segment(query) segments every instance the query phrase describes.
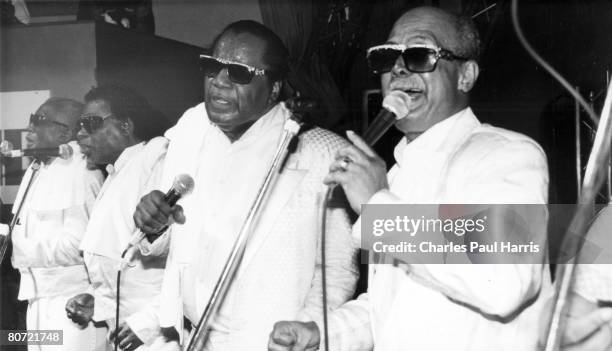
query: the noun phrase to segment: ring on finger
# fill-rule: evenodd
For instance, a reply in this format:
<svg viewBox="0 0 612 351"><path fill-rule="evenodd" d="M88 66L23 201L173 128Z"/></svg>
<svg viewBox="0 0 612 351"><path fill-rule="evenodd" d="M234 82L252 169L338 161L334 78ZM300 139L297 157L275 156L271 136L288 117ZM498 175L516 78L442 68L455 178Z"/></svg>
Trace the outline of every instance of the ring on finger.
<svg viewBox="0 0 612 351"><path fill-rule="evenodd" d="M340 161L340 166L343 170L347 170L348 167L351 162L352 161L348 158L345 158Z"/></svg>

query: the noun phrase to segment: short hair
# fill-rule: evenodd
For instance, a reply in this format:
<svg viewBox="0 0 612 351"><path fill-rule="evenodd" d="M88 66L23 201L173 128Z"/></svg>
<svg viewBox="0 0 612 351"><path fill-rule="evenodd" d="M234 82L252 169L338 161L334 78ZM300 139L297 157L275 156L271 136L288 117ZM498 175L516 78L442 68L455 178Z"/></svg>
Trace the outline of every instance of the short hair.
<svg viewBox="0 0 612 351"><path fill-rule="evenodd" d="M53 97L46 100L41 106L47 106L53 109L54 113L59 114L65 115L68 120L68 125L71 130L75 135L78 130L78 121L83 109L84 105L80 102L72 99L60 97Z"/></svg>
<svg viewBox="0 0 612 351"><path fill-rule="evenodd" d="M84 99L86 103L98 100L106 102L109 106L111 112L116 118L124 120L130 119L134 126L134 134L138 139L146 142L155 137L163 134L171 125L162 114L152 108L146 99L128 87L117 85L104 85L102 86L94 87L85 95Z"/></svg>
<svg viewBox="0 0 612 351"><path fill-rule="evenodd" d="M270 67L271 73L269 76L272 81L276 81L285 79L289 71L289 54L288 50L280 37L270 29L261 23L251 20L241 20L230 24L224 28L220 34L214 39L212 47L214 49L222 38L227 34L239 34L248 33L264 41L266 45L263 57L264 63Z"/></svg>
<svg viewBox="0 0 612 351"><path fill-rule="evenodd" d="M457 33L457 49L455 54L462 57L473 60L478 62L480 60L481 50L481 39L477 28L474 22L470 17L462 15L461 16L453 15L455 20L454 26Z"/></svg>

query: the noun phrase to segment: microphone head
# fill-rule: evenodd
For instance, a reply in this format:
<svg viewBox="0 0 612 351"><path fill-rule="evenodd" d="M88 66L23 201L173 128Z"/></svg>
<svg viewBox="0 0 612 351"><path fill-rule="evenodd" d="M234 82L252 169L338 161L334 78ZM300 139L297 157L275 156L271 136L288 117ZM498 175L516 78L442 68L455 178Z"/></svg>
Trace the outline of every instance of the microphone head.
<svg viewBox="0 0 612 351"><path fill-rule="evenodd" d="M7 140L2 140L4 141L0 142L0 153L2 154L6 154L13 150L13 145L11 142Z"/></svg>
<svg viewBox="0 0 612 351"><path fill-rule="evenodd" d="M60 157L62 159L66 160L71 158L73 154L73 149L70 145L66 144L63 144L59 146L58 157Z"/></svg>
<svg viewBox="0 0 612 351"><path fill-rule="evenodd" d="M399 90L393 90L385 97L382 103L382 107L390 111L396 116L396 120L400 120L408 115L412 101L411 97L403 91Z"/></svg>
<svg viewBox="0 0 612 351"><path fill-rule="evenodd" d="M174 180L173 184L172 189L176 192L182 197L192 192L194 187L194 180L190 175L186 174L179 174Z"/></svg>

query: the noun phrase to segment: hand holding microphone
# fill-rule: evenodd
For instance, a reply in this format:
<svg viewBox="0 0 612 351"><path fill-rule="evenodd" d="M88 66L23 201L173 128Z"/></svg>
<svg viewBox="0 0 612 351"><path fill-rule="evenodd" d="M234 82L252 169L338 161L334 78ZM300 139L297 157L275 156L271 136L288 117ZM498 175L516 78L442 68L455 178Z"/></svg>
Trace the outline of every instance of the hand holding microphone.
<svg viewBox="0 0 612 351"><path fill-rule="evenodd" d="M157 190L153 191L141 198L139 203L133 216L136 226L146 235L155 235L174 222L184 224L185 220L182 207L175 204L181 197L187 195L193 190L194 182L191 176L183 174L176 177L170 190L165 194Z"/></svg>
<svg viewBox="0 0 612 351"><path fill-rule="evenodd" d="M133 258L138 250L137 245L146 237L152 242L163 233L168 226L174 222L181 224L185 222L185 218L180 205L176 205L177 201L184 196L192 192L194 186L194 182L192 177L186 174L181 174L176 177L171 188L164 194L157 190L151 192L143 197L137 207L133 217L137 227L139 230L132 237L122 255L123 261L119 269L125 268Z"/></svg>
<svg viewBox="0 0 612 351"><path fill-rule="evenodd" d="M335 161L330 165L330 172L324 179L325 185L341 185L352 208L357 214L361 214L361 204L367 203L370 198L378 191L388 188L386 164L370 146L380 139L383 134L400 119L408 115L411 102L410 96L402 91L397 90L389 93L383 101L383 109L364 133L363 139L350 130L346 135L353 145L343 148L337 152Z"/></svg>
<svg viewBox="0 0 612 351"><path fill-rule="evenodd" d="M383 107L377 116L364 133L363 138L366 144L372 146L379 140L382 135L399 120L404 118L409 114L412 101L411 97L406 93L400 90L393 90L384 99L381 106Z"/></svg>

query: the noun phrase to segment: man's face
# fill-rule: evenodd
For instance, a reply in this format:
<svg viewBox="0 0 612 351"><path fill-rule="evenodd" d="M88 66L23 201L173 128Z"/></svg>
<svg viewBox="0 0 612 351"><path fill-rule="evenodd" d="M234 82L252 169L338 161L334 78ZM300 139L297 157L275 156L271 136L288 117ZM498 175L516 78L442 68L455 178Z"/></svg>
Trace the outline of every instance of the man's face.
<svg viewBox="0 0 612 351"><path fill-rule="evenodd" d="M86 103L82 116L96 116L105 117L101 128L91 131L91 133L83 128L80 129L77 135L78 142L82 153L86 156L88 168L92 169L97 167L97 165L102 165L111 164L115 162L121 153L128 145L128 140L125 132L122 128L123 122L112 117L110 106L104 100L96 100Z"/></svg>
<svg viewBox="0 0 612 351"><path fill-rule="evenodd" d="M49 148L58 146L69 141L70 131L68 118L64 115L55 111L56 110L49 105L41 105L35 114L43 116L45 119L35 124L29 123L28 130L26 137L27 148Z"/></svg>
<svg viewBox="0 0 612 351"><path fill-rule="evenodd" d="M401 57L399 57L391 71L381 75L381 85L384 97L392 90L400 90L408 92L412 99L412 105L408 116L396 123L396 127L405 133L414 132L423 132L435 124L457 112L464 107L464 101L458 88L460 62L440 59L434 71L426 73L414 73L407 70ZM396 23L388 39L388 43L397 44L403 44L408 47L415 46L423 46L440 47L451 51L455 50L454 28L440 15L413 11L406 14Z"/></svg>
<svg viewBox="0 0 612 351"><path fill-rule="evenodd" d="M271 105L271 100L272 85L267 76L254 76L250 84L238 84L231 81L228 76L228 71L224 68L214 77L205 77L205 97L206 109L210 120L231 138L237 138L267 111ZM242 63L258 69L270 69L264 63L263 59L265 44L262 40L249 34L238 34L228 33L221 38L214 49L213 57L233 62Z"/></svg>

